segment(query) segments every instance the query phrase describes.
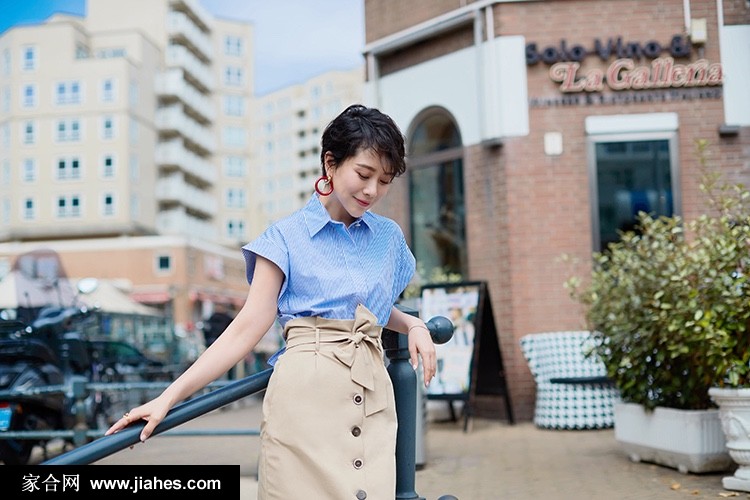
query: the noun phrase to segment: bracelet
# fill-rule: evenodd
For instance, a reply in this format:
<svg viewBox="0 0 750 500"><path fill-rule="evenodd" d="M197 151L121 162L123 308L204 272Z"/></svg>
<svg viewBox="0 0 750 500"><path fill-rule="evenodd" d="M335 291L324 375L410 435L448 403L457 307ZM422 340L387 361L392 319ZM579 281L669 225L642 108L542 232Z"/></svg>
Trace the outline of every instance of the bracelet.
<svg viewBox="0 0 750 500"><path fill-rule="evenodd" d="M411 330L415 328L422 328L429 332L429 330L426 326L422 325L412 325L407 331L407 335L410 334Z"/></svg>

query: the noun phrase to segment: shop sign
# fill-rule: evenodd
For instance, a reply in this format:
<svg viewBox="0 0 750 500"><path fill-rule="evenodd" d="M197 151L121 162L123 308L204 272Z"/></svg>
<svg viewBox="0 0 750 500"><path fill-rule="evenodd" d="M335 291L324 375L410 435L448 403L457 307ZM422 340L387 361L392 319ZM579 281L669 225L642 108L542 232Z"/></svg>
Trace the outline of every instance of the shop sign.
<svg viewBox="0 0 750 500"><path fill-rule="evenodd" d="M567 40L561 40L559 46L548 46L539 51L537 43L529 43L526 47L526 59L527 65L533 65L541 61L549 65L569 61L580 62L589 56L597 56L606 63L612 56L620 59L625 58L638 60L643 58L656 59L667 51L672 58L690 58L692 46L688 38L679 34L673 36L669 43L665 45L653 40L643 43L637 42L626 42L620 37L608 39L606 43L597 38L593 43L593 48L587 48L579 44L568 46Z"/></svg>
<svg viewBox="0 0 750 500"><path fill-rule="evenodd" d="M720 86L723 80L722 67L720 63L711 63L704 59L678 64L675 59L691 58L692 47L689 39L682 35L675 35L668 44L663 45L656 41L641 42L626 42L620 37L608 39L606 43L596 38L591 49L579 44L570 46L563 39L558 46L549 46L539 50L536 43L531 43L526 46L526 56L527 66L543 62L550 65L549 75L552 80L560 84L560 89L562 93L585 92L600 92L607 88L615 91ZM608 62L613 56L617 58L605 69L599 67L581 71L581 61L590 56L597 56L603 61ZM651 59L650 63L637 65L642 59Z"/></svg>
<svg viewBox="0 0 750 500"><path fill-rule="evenodd" d="M677 64L672 57L653 59L650 65L636 66L633 59L616 59L605 71L601 69L592 69L582 75L579 74L580 64L576 62L562 62L554 64L550 69L549 75L552 80L559 83L561 92L598 92L604 90L605 84L612 90L641 90L688 87L698 87L722 85L722 68L720 63L710 63L704 59L686 64Z"/></svg>

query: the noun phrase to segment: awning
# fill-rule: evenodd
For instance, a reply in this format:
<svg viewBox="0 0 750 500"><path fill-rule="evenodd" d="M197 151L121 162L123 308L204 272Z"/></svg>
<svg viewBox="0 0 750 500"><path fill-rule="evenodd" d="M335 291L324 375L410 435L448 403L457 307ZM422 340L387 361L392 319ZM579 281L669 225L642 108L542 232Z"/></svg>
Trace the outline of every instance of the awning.
<svg viewBox="0 0 750 500"><path fill-rule="evenodd" d="M195 290L189 291L189 299L192 301L210 302L216 304L231 304L236 307L241 307L245 304L246 297L211 291Z"/></svg>
<svg viewBox="0 0 750 500"><path fill-rule="evenodd" d="M97 287L90 293L83 295L79 299L91 307L98 308L105 312L142 315L157 316L161 316L162 312L155 308L147 306L140 302L135 300L124 290L111 281L98 279L97 282Z"/></svg>
<svg viewBox="0 0 750 500"><path fill-rule="evenodd" d="M130 298L138 302L148 304L160 304L168 302L172 299L168 291L135 291L130 293Z"/></svg>

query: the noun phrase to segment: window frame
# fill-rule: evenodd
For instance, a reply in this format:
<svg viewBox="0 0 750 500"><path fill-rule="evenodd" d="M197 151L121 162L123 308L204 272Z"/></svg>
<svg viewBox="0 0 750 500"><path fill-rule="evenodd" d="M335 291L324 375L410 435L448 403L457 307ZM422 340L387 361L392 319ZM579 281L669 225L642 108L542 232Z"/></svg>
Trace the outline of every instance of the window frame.
<svg viewBox="0 0 750 500"><path fill-rule="evenodd" d="M679 136L677 130L666 130L662 131L630 131L606 133L588 134L586 140L589 186L590 212L592 247L594 251L601 251L601 244L599 210L598 176L596 150L597 144L604 143L621 142L625 143L666 140L668 144L670 167L670 177L672 192L672 210L674 215L682 215L682 199L680 187Z"/></svg>

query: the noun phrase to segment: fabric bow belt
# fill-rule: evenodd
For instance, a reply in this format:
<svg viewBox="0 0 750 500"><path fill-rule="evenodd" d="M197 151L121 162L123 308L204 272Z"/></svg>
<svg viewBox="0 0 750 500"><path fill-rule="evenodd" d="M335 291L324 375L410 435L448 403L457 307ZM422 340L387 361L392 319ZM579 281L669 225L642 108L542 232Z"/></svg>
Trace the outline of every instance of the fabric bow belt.
<svg viewBox="0 0 750 500"><path fill-rule="evenodd" d="M329 320L321 318L297 318L286 324L287 350L298 346L316 343L316 351L319 347L317 334L314 342L309 335L295 335L295 333L309 333L311 329L324 337L324 345L336 345L331 351L334 357L349 368L352 381L363 388L365 416L369 416L386 408L388 400L388 375L383 366L383 351L380 337L382 329L377 323L377 319L364 305L357 305L354 320Z"/></svg>

